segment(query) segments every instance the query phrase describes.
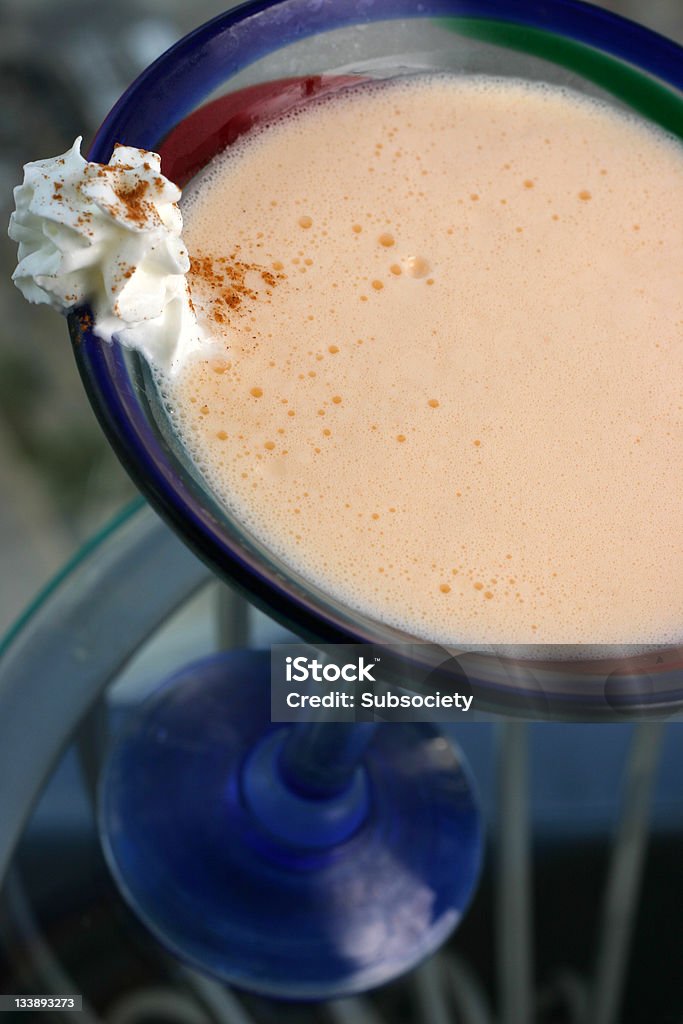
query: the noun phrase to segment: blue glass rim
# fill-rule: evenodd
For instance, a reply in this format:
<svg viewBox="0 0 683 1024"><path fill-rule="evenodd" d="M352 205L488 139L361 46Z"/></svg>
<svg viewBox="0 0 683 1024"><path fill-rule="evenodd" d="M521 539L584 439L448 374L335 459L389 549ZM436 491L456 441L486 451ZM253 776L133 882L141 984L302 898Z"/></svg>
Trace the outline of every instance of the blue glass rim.
<svg viewBox="0 0 683 1024"><path fill-rule="evenodd" d="M372 5L344 0L320 0L314 5L301 0L254 0L231 9L194 30L169 49L136 79L116 104L97 133L88 155L93 160L107 163L116 142L155 150L170 130L227 79L269 53L320 33L353 25L400 19L477 19L537 30L581 44L621 61L679 91L683 91L683 48L649 29L580 0L376 0ZM69 323L78 367L95 414L124 467L157 512L210 567L245 592L251 601L304 638L335 643L378 643L378 637L349 611L316 601L309 588L270 569L251 544L226 537L225 524L215 519L198 484L180 475L174 457L147 420L132 391L124 355L119 346L103 344L89 329L89 310L80 310L70 316ZM595 702L583 696L581 709L570 699L572 717L582 717L582 710L600 714L602 695ZM382 642L414 640L377 622ZM279 8L289 16L277 22L259 20L258 15ZM510 687L504 702L506 713L514 713L515 687ZM501 702L493 687L491 695L494 705ZM562 715L567 703L561 700L556 710ZM670 709L671 689L662 698Z"/></svg>
<svg viewBox="0 0 683 1024"><path fill-rule="evenodd" d="M317 34L352 25L402 18L475 18L506 22L550 32L586 44L636 66L683 91L683 48L662 35L623 17L579 0L373 0L372 5L341 0L323 0L305 6L306 22L290 17L285 24L278 24L277 33L268 25L235 44L232 61L222 63L211 78L200 70L213 45L238 25L247 23L263 11L296 6L298 0L247 0L191 31L152 63L126 90L100 127L89 151L89 159L107 163L116 140L147 149L165 135L158 127L183 117L192 109L198 84L201 100L226 78L277 49ZM155 102L152 123L145 122L144 107L149 105L149 99L136 110L138 96L151 92ZM177 74L181 62L192 55L192 66Z"/></svg>

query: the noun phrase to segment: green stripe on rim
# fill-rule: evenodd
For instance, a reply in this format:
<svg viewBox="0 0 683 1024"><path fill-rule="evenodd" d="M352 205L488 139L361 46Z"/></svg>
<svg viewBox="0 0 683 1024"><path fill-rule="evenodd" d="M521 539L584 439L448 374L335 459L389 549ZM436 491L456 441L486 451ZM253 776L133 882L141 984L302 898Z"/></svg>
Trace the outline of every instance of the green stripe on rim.
<svg viewBox="0 0 683 1024"><path fill-rule="evenodd" d="M630 65L579 42L528 26L493 20L469 18L446 18L437 20L443 27L458 34L536 56L574 71L616 97L643 116L683 141L683 97Z"/></svg>

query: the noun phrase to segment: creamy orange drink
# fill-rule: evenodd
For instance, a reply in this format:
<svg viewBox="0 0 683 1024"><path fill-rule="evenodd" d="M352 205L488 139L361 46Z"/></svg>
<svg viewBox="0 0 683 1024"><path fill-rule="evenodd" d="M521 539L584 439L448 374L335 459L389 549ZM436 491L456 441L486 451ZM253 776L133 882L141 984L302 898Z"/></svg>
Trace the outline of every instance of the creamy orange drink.
<svg viewBox="0 0 683 1024"><path fill-rule="evenodd" d="M177 432L216 496L249 530L295 570L353 608L421 638L448 643L664 643L680 640L683 626L683 155L680 144L626 114L560 89L508 80L448 76L355 87L244 136L200 175L183 199L184 237L192 258L192 302L214 344L190 357L177 374L160 380Z"/></svg>

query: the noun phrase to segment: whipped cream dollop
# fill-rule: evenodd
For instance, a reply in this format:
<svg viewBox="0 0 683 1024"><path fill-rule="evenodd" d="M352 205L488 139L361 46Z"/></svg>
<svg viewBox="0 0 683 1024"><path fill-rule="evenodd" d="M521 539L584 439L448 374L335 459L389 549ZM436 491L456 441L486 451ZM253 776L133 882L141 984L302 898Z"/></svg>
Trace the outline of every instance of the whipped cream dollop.
<svg viewBox="0 0 683 1024"><path fill-rule="evenodd" d="M28 301L35 303L47 303L64 314L87 302L94 313L94 333L108 342L115 338L125 346L139 350L151 364L170 372L204 340L194 312L186 276L191 262L182 238L182 215L178 206L181 190L161 174L159 154L118 144L108 165L86 161L80 153L80 136L69 151L56 157L26 164L23 183L14 189L15 210L10 219L9 236L18 243L18 264L12 279Z"/></svg>

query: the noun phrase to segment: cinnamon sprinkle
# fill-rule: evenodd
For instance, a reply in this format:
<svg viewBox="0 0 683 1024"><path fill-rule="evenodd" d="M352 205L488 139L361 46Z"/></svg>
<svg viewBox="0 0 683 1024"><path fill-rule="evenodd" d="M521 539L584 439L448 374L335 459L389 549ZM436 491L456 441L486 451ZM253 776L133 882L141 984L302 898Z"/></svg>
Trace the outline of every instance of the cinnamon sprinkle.
<svg viewBox="0 0 683 1024"><path fill-rule="evenodd" d="M243 303L248 300L252 302L259 300L261 293L247 284L247 274L259 275L266 288L265 295L270 297L271 291L286 275L282 273L276 273L257 263L244 261L237 257L237 253L233 252L229 257L202 255L191 256L189 278L191 288L193 283L205 285L212 293L209 315L216 323L224 323L229 317L228 313L241 315Z"/></svg>
<svg viewBox="0 0 683 1024"><path fill-rule="evenodd" d="M150 213L154 211L152 203L145 198L149 185L143 180L138 180L133 187L114 189L116 196L122 202L126 209L127 216L136 223L142 225L148 222Z"/></svg>

